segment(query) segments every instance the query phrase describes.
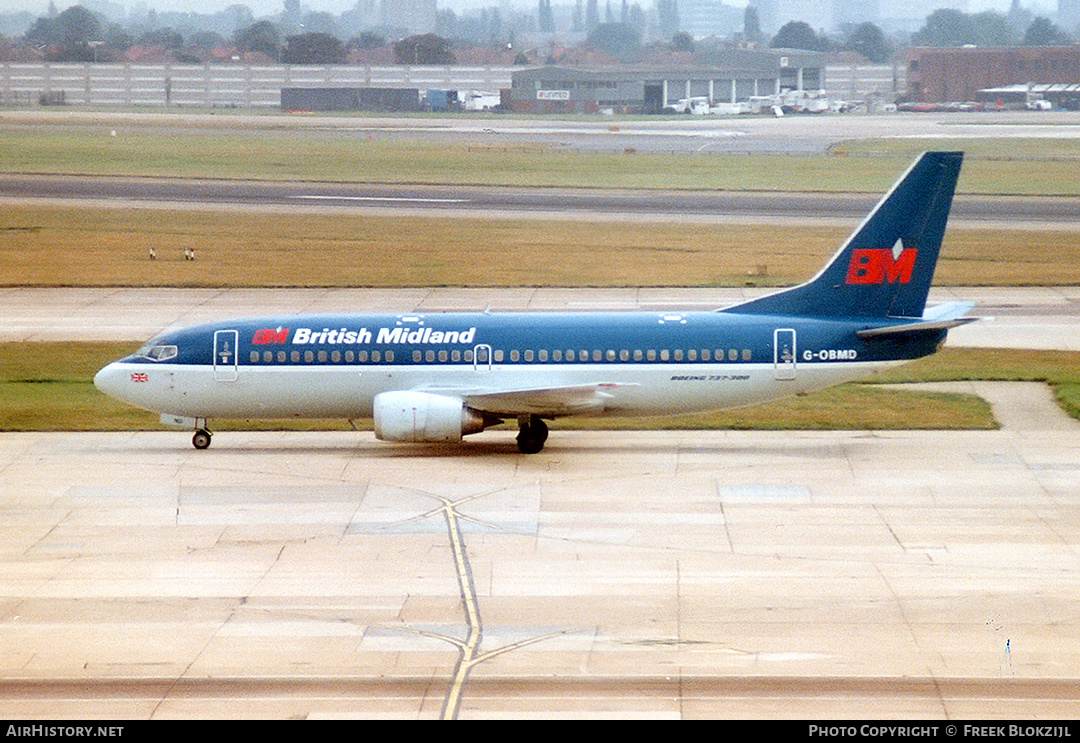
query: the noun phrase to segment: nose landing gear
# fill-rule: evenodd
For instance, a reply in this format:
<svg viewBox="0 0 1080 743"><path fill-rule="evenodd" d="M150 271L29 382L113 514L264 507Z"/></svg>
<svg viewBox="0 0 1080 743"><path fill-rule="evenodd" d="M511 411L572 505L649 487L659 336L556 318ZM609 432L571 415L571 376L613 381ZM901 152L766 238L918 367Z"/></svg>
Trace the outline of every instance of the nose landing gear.
<svg viewBox="0 0 1080 743"><path fill-rule="evenodd" d="M198 450L206 449L211 445L212 435L207 429L203 428L196 431L192 439L193 446Z"/></svg>

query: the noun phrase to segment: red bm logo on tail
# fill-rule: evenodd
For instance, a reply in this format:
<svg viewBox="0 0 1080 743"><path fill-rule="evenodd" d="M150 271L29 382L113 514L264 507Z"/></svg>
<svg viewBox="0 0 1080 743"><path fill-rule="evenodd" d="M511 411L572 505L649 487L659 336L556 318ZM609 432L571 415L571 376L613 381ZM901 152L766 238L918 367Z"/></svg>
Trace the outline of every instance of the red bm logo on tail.
<svg viewBox="0 0 1080 743"><path fill-rule="evenodd" d="M260 329L256 331L252 339L252 345L275 344L282 344L288 342L289 328L279 328L275 329Z"/></svg>
<svg viewBox="0 0 1080 743"><path fill-rule="evenodd" d="M852 255L845 283L857 285L892 283L906 284L910 282L918 251L914 249L903 249L897 257L891 249L854 249Z"/></svg>

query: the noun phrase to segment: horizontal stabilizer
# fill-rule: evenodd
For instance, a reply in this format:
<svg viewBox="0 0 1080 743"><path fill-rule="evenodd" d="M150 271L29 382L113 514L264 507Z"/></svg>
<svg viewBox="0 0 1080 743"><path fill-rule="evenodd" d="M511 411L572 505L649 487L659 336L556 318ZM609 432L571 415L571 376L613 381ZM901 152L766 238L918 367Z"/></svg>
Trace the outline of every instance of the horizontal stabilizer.
<svg viewBox="0 0 1080 743"><path fill-rule="evenodd" d="M977 321L979 318L965 316L968 311L974 307L974 303L950 303L929 308L920 320L913 322L902 323L861 330L856 332L857 336L863 339L879 338L885 336L894 336L932 330L946 330Z"/></svg>

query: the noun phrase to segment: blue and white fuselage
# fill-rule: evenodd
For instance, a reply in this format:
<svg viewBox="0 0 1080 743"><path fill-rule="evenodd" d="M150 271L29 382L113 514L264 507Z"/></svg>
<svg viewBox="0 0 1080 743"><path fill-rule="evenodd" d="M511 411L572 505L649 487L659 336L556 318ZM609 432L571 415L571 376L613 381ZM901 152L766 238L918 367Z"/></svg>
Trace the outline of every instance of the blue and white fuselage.
<svg viewBox="0 0 1080 743"><path fill-rule="evenodd" d="M655 415L739 407L810 391L869 375L881 367L933 354L968 306L925 312L925 301L960 164L959 153L926 153L910 169L821 273L806 284L715 312L463 313L284 316L217 322L168 333L99 371L94 383L107 394L162 415L164 421L196 428L195 446L209 446L208 420L224 418L374 418L377 437L395 441L454 441L506 419L517 418L521 451L540 451L548 434L543 420L572 415Z"/></svg>

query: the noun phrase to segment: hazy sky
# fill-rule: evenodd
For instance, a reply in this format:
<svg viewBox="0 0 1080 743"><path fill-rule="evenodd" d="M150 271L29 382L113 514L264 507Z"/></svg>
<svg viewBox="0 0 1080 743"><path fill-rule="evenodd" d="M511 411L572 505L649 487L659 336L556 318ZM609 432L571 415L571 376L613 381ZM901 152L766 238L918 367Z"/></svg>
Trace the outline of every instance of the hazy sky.
<svg viewBox="0 0 1080 743"><path fill-rule="evenodd" d="M239 1L250 6L258 16L279 12L284 4L281 0L214 0L142 0L149 8L217 12ZM339 13L354 6L357 0L302 0L302 4L316 11ZM504 4L508 0L439 0L438 7L460 11L470 8L489 7ZM0 10L28 10L35 13L42 13L47 9L49 0L0 0ZM969 12L991 9L1001 11L1008 9L1011 0L968 0ZM533 7L537 4L535 0L510 0L510 4ZM75 0L55 0L56 7L61 10L76 3ZM1034 4L1056 6L1055 0L1042 0L1036 3L1027 0L1021 3L1026 6ZM132 8L139 0L111 0ZM745 6L747 0L725 0L731 6ZM654 0L633 0L645 6L653 4ZM574 0L553 0L554 4L570 3Z"/></svg>

